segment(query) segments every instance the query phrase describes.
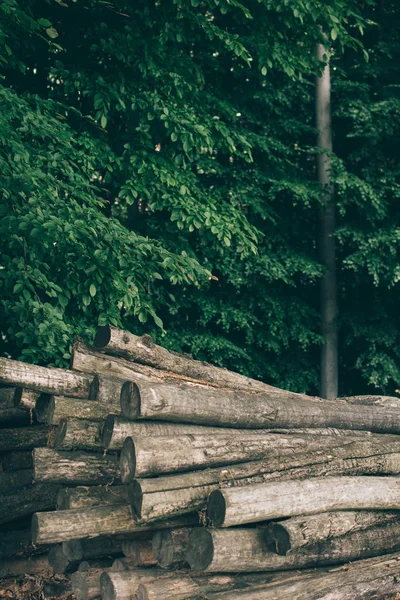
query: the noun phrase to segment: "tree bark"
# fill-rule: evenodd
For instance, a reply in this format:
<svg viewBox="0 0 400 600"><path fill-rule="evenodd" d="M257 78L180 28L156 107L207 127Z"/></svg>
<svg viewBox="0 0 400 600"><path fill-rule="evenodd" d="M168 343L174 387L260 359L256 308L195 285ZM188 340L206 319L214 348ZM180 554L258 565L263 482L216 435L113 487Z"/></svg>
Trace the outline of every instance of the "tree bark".
<svg viewBox="0 0 400 600"><path fill-rule="evenodd" d="M103 423L85 419L65 418L61 419L55 434L54 447L58 449L69 450L86 450L99 452L104 450L102 438Z"/></svg>
<svg viewBox="0 0 400 600"><path fill-rule="evenodd" d="M34 475L35 482L70 483L93 485L98 485L104 483L110 483L119 482L119 475L118 460L116 456L104 456L100 454L87 453L83 452L70 452L58 451L46 448L38 448L33 451Z"/></svg>
<svg viewBox="0 0 400 600"><path fill-rule="evenodd" d="M317 176L322 192L322 205L319 215L319 254L321 262L325 270L320 282L320 295L321 321L323 342L321 349L320 395L327 399L335 399L338 394L338 344L337 319L338 315L335 252L335 206L333 185L331 181L331 160L330 155L332 149L331 106L330 79L330 67L327 63L321 76L316 78L315 96L316 100L316 112L317 146L319 150L317 154ZM323 63L326 50L322 44L317 44L317 59Z"/></svg>
<svg viewBox="0 0 400 600"><path fill-rule="evenodd" d="M100 578L103 572L109 572L110 568L106 569L94 569L90 571L79 571L71 575L71 580L74 596L79 600L93 600L99 598L101 594L100 585Z"/></svg>
<svg viewBox="0 0 400 600"><path fill-rule="evenodd" d="M7 453L2 456L2 463L3 471L16 471L24 469L32 469L33 467L32 452L28 450L26 451L12 451Z"/></svg>
<svg viewBox="0 0 400 600"><path fill-rule="evenodd" d="M14 492L24 487L32 484L33 480L33 469L24 469L13 472L4 472L0 473L0 495Z"/></svg>
<svg viewBox="0 0 400 600"><path fill-rule="evenodd" d="M125 378L123 379L111 377L107 377L103 375L95 374L90 391L90 399L109 406L116 406L119 410L120 402L120 398L122 386L125 381Z"/></svg>
<svg viewBox="0 0 400 600"><path fill-rule="evenodd" d="M342 475L367 475L400 474L400 453L392 453L393 446L372 439L371 442L363 441L352 441L333 448L316 450L311 454L307 452L289 455L276 454L263 461L256 461L176 475L136 480L129 487L129 500L137 517L144 522L186 513L195 510L201 510L205 507L208 496L215 489L234 488L270 482Z"/></svg>
<svg viewBox="0 0 400 600"><path fill-rule="evenodd" d="M123 534L137 534L162 528L181 526L190 526L198 523L198 515L189 515L184 519L157 521L149 525L139 524L135 522L130 505L118 505L98 506L53 512L41 512L34 514L32 522L32 535L35 543L57 543L76 539L93 538L100 536Z"/></svg>
<svg viewBox="0 0 400 600"><path fill-rule="evenodd" d="M36 415L39 422L49 425L58 425L62 419L69 418L86 419L94 421L101 421L105 419L111 411L120 412L117 408L89 400L83 400L58 396L42 396L38 401L36 407Z"/></svg>
<svg viewBox="0 0 400 600"><path fill-rule="evenodd" d="M262 435L249 435L244 432L235 436L227 435L200 435L192 434L177 436L144 437L126 438L122 449L120 461L122 483L130 483L136 477L143 477L182 471L188 471L208 466L225 465L260 459L279 451L281 455L306 449L311 452L322 447L328 448L334 444L339 444L340 440L327 437L309 436L300 437L294 436L281 436L268 434Z"/></svg>
<svg viewBox="0 0 400 600"><path fill-rule="evenodd" d="M46 557L38 556L33 557L3 561L0 567L0 578L15 577L27 574L32 575L45 576L50 577L53 573L53 572Z"/></svg>
<svg viewBox="0 0 400 600"><path fill-rule="evenodd" d="M265 529L264 541L268 550L284 556L290 551L334 538L396 520L400 521L400 513L387 511L343 511L329 512L306 516L295 517L279 523L271 522Z"/></svg>
<svg viewBox="0 0 400 600"><path fill-rule="evenodd" d="M198 528L190 535L187 551L185 557L192 569L207 572L247 572L287 570L341 563L398 551L400 547L400 525L397 521L365 530L356 532L305 548L294 551L283 556L267 551L263 539L263 529L245 529L239 528L222 530Z"/></svg>
<svg viewBox="0 0 400 600"><path fill-rule="evenodd" d="M129 600L136 595L138 587L141 582L150 581L160 578L164 582L168 580L171 575L157 569L135 569L134 571L108 572L100 576L100 587L102 600ZM166 594L163 598L169 598Z"/></svg>
<svg viewBox="0 0 400 600"><path fill-rule="evenodd" d="M74 487L67 487L61 488L57 498L57 510L66 510L82 508L87 508L95 506L125 504L128 502L128 490L126 486L118 485L106 486Z"/></svg>
<svg viewBox="0 0 400 600"><path fill-rule="evenodd" d="M54 368L49 368L21 362L0 357L0 382L27 388L33 391L59 395L63 395L78 398L88 398L90 386L93 377L62 369Z"/></svg>
<svg viewBox="0 0 400 600"><path fill-rule="evenodd" d="M400 410L371 406L353 406L345 403L299 399L295 402L283 394L269 393L252 395L241 391L232 391L204 389L187 385L178 386L165 384L136 384L132 382L125 382L121 394L121 410L124 417L131 420L142 419L150 419L218 426L227 426L241 428L279 428L330 427L342 429L353 429L387 433L400 433Z"/></svg>
<svg viewBox="0 0 400 600"><path fill-rule="evenodd" d="M188 564L185 559L185 554L192 528L179 528L174 530L167 530L156 532L153 537L152 544L153 553L159 565L163 568L171 568L175 569L188 567Z"/></svg>
<svg viewBox="0 0 400 600"><path fill-rule="evenodd" d="M15 492L2 496L0 507L0 524L15 520L31 514L36 511L49 510L54 509L56 505L56 499L58 491L58 486L46 484L37 484L20 489Z"/></svg>
<svg viewBox="0 0 400 600"><path fill-rule="evenodd" d="M64 555L71 561L79 561L103 557L122 556L122 542L114 537L96 537L98 538L64 541L62 544L62 550Z"/></svg>
<svg viewBox="0 0 400 600"><path fill-rule="evenodd" d="M375 395L364 395L360 396L353 396L340 398L340 400L350 404L369 406L380 406L385 407L391 409L396 409L400 407L400 398L396 397Z"/></svg>
<svg viewBox="0 0 400 600"><path fill-rule="evenodd" d="M50 427L44 426L33 426L35 427L30 427L7 429L0 430L0 451L27 450L47 445L48 439L51 429Z"/></svg>
<svg viewBox="0 0 400 600"><path fill-rule="evenodd" d="M146 540L124 540L122 543L122 550L125 555L126 559L120 559L122 568L120 569L123 570L138 567L148 567L157 565L157 560L154 554L151 539Z"/></svg>
<svg viewBox="0 0 400 600"><path fill-rule="evenodd" d="M23 529L21 530L1 531L0 548L0 559L7 559L19 557L24 557L37 554L43 554L48 551L49 547L45 545L34 545L32 542L32 534L30 529Z"/></svg>
<svg viewBox="0 0 400 600"><path fill-rule="evenodd" d="M207 515L213 524L218 527L225 527L291 516L315 514L321 512L340 510L400 510L400 479L384 477L361 477L345 477L317 478L300 481L285 481L213 491L210 495L208 504Z"/></svg>
<svg viewBox="0 0 400 600"><path fill-rule="evenodd" d="M13 401L14 401L14 407L20 409L27 411L32 411L35 409L37 400L38 400L41 394L38 392L27 389L25 388L19 387L15 389Z"/></svg>

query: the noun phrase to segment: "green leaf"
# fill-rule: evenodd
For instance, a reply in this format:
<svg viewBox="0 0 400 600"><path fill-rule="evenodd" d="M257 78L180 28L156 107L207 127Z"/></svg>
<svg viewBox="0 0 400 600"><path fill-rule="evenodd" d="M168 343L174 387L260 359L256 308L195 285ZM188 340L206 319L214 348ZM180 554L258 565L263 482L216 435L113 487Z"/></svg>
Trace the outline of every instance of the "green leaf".
<svg viewBox="0 0 400 600"><path fill-rule="evenodd" d="M265 76L267 75L267 67L265 66L263 66L261 70L262 75Z"/></svg>
<svg viewBox="0 0 400 600"><path fill-rule="evenodd" d="M331 38L333 41L337 39L338 33L338 32L336 28L332 28L331 33Z"/></svg>
<svg viewBox="0 0 400 600"><path fill-rule="evenodd" d="M41 18L36 21L40 24L40 25L46 28L50 28L52 27L52 23L47 19L43 18Z"/></svg>
<svg viewBox="0 0 400 600"><path fill-rule="evenodd" d="M52 39L56 39L59 35L57 31L54 27L49 27L51 28L47 28L46 31L47 35Z"/></svg>
<svg viewBox="0 0 400 600"><path fill-rule="evenodd" d="M97 289L96 291L96 286L93 284L91 284L89 290L90 295L93 297L96 295Z"/></svg>

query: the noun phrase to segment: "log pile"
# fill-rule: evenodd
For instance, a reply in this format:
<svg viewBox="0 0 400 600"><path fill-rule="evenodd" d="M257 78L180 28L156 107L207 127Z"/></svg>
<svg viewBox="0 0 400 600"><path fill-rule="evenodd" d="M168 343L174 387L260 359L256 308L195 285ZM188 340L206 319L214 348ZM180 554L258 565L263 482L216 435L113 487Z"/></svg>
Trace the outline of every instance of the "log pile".
<svg viewBox="0 0 400 600"><path fill-rule="evenodd" d="M278 600L340 600L400 597L400 398L373 396L339 399L335 402L288 392L167 350L154 344L149 336L138 337L108 326L99 329L93 348L79 340L74 344L71 370L40 367L0 358L0 442L2 469L0 473L0 577L52 573L64 578L62 587L49 598L72 592L77 600L170 600Z"/></svg>

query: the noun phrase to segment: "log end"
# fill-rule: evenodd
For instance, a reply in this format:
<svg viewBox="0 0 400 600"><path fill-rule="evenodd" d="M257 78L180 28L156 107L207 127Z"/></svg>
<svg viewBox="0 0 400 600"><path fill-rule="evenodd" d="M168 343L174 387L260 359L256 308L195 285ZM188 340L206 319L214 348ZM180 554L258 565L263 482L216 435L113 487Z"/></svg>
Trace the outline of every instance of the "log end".
<svg viewBox="0 0 400 600"><path fill-rule="evenodd" d="M55 404L54 397L47 394L42 394L37 401L35 410L36 416L39 423L52 424L52 420L55 408Z"/></svg>
<svg viewBox="0 0 400 600"><path fill-rule="evenodd" d="M62 548L59 546L55 546L49 551L48 556L48 561L55 573L66 573L70 565L70 562L63 552Z"/></svg>
<svg viewBox="0 0 400 600"><path fill-rule="evenodd" d="M214 527L222 527L225 519L226 509L226 503L223 494L220 490L216 490L210 493L208 502L207 511L207 516L211 522Z"/></svg>
<svg viewBox="0 0 400 600"><path fill-rule="evenodd" d="M40 524L40 514L38 513L34 513L32 519L32 540L34 544L40 543L44 540L41 539L42 537L41 529Z"/></svg>
<svg viewBox="0 0 400 600"><path fill-rule="evenodd" d="M149 597L146 588L143 584L139 584L137 592L137 596L138 600L149 600Z"/></svg>
<svg viewBox="0 0 400 600"><path fill-rule="evenodd" d="M100 577L100 584L101 596L102 600L117 600L117 593L114 587L113 582L108 573L103 572Z"/></svg>
<svg viewBox="0 0 400 600"><path fill-rule="evenodd" d="M206 569L213 559L214 548L213 547L213 541L211 533L206 529L201 528L195 530L190 534L187 549L185 553L185 560L189 565L191 569L201 571Z"/></svg>
<svg viewBox="0 0 400 600"><path fill-rule="evenodd" d="M131 506L136 519L142 519L142 500L143 496L141 486L138 480L132 482L128 489L128 500Z"/></svg>
<svg viewBox="0 0 400 600"><path fill-rule="evenodd" d="M123 415L126 419L132 420L136 420L139 418L141 405L140 404L140 393L139 388L136 383L130 381L126 381L123 385L121 391L120 401L121 411Z"/></svg>
<svg viewBox="0 0 400 600"><path fill-rule="evenodd" d="M120 468L121 480L123 484L132 483L135 477L136 469L136 458L135 445L133 440L131 437L127 437L124 443L121 451L120 462Z"/></svg>
<svg viewBox="0 0 400 600"><path fill-rule="evenodd" d="M62 419L59 424L56 430L53 447L57 448L61 446L62 446L63 442L64 442L67 431L68 422L67 419Z"/></svg>
<svg viewBox="0 0 400 600"><path fill-rule="evenodd" d="M71 581L73 593L75 597L82 600L87 598L89 587L86 577L78 571L71 575Z"/></svg>
<svg viewBox="0 0 400 600"><path fill-rule="evenodd" d="M100 384L100 378L98 374L95 374L95 375L90 385L89 392L89 400L97 400L99 392Z"/></svg>
<svg viewBox="0 0 400 600"><path fill-rule="evenodd" d="M275 553L279 555L284 556L287 554L291 547L291 543L289 534L283 525L279 523L270 523L264 532L263 537L266 548L271 552Z"/></svg>
<svg viewBox="0 0 400 600"><path fill-rule="evenodd" d="M110 446L112 438L114 427L115 419L115 415L108 415L103 426L102 441L104 448L108 449Z"/></svg>
<svg viewBox="0 0 400 600"><path fill-rule="evenodd" d="M71 561L81 561L83 558L83 549L82 544L80 540L70 540L62 543L62 549L65 556Z"/></svg>
<svg viewBox="0 0 400 600"><path fill-rule="evenodd" d="M152 550L153 554L159 565L163 568L167 568L171 566L173 562L174 556L174 551L172 538L171 533L167 530L163 531L159 531L155 533L152 539Z"/></svg>
<svg viewBox="0 0 400 600"><path fill-rule="evenodd" d="M110 325L107 325L99 327L96 333L94 341L94 346L99 349L106 348L109 343L111 339L111 329Z"/></svg>

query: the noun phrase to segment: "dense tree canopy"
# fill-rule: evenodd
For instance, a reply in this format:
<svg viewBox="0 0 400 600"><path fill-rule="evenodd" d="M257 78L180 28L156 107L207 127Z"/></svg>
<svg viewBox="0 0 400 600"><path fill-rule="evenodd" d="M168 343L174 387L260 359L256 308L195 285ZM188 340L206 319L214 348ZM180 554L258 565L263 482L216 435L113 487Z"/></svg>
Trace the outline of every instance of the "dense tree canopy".
<svg viewBox="0 0 400 600"><path fill-rule="evenodd" d="M319 346L318 281L323 270L317 259L317 212L322 197L315 178L314 79L323 67L315 58L315 45L323 40L333 67L334 184L338 211L341 394L379 389L392 393L400 381L399 317L397 308L399 267L399 163L395 153L399 124L399 76L396 70L400 11L395 2L295 0L141 0L137 2L92 0L4 0L0 5L0 35L2 42L0 92L0 191L0 317L3 353L31 361L67 365L73 334L91 337L97 325L109 322L138 333L145 331L172 348L297 391L317 391Z"/></svg>

